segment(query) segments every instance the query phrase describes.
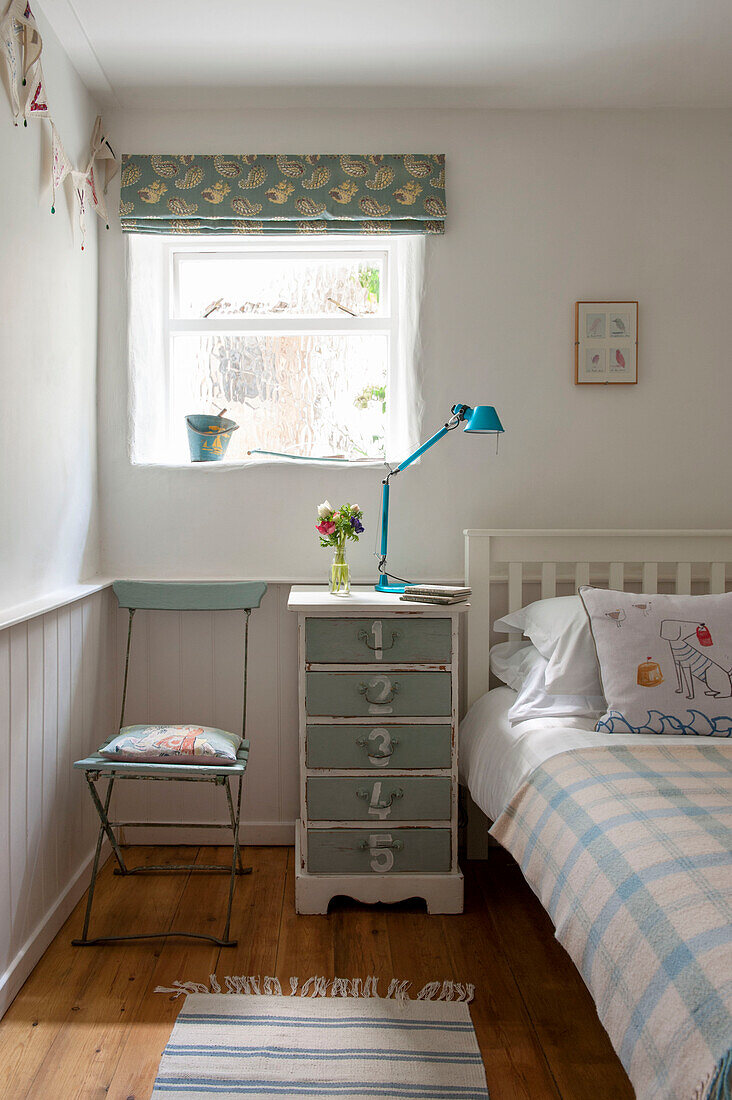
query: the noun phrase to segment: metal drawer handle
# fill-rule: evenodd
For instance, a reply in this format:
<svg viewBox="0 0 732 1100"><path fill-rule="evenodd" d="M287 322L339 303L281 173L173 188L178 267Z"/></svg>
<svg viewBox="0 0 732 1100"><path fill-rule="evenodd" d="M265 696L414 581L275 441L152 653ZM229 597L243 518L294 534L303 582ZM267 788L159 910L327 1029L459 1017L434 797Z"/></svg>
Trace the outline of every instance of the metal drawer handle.
<svg viewBox="0 0 732 1100"><path fill-rule="evenodd" d="M392 840L391 842L383 844L380 843L375 850L388 849L401 850L404 846L402 840ZM358 847L362 850L368 850L371 846L368 840L362 839L359 843Z"/></svg>
<svg viewBox="0 0 732 1100"><path fill-rule="evenodd" d="M391 692L385 693L383 687L379 685L371 685L363 682L359 684L358 690L360 694L364 695L367 701L372 704L386 704L393 701L398 691L400 686L398 682L394 682L391 688ZM369 694L370 689L378 692L378 698L372 698Z"/></svg>
<svg viewBox="0 0 732 1100"><path fill-rule="evenodd" d="M380 801L371 804L377 809L386 809L390 807L394 801L402 798L404 794L403 788L396 788L389 797L387 801ZM367 801L371 796L371 792L367 789L361 788L356 791L356 796Z"/></svg>
<svg viewBox="0 0 732 1100"><path fill-rule="evenodd" d="M395 747L399 744L399 740L396 738L391 738L391 746L389 750L381 752L373 751L369 751L368 756L373 759L387 759L393 754ZM356 739L356 744L370 749L371 745L370 739L365 737Z"/></svg>
<svg viewBox="0 0 732 1100"><path fill-rule="evenodd" d="M371 645L369 642L369 634L364 628L358 631L358 639L364 642L368 649L372 651L383 651L393 648L396 640L401 637L401 631L392 631L391 636L391 641L387 644L378 645L378 644Z"/></svg>

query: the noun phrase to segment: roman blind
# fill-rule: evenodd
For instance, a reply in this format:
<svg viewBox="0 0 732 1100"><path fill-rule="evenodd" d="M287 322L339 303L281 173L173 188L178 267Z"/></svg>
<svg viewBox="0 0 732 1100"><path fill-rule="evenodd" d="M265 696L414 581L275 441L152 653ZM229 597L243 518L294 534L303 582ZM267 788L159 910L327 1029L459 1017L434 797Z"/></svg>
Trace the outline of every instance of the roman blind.
<svg viewBox="0 0 732 1100"><path fill-rule="evenodd" d="M406 233L443 234L446 214L444 154L357 155L193 155L125 154L122 159L120 215L123 232L160 234L263 233Z"/></svg>

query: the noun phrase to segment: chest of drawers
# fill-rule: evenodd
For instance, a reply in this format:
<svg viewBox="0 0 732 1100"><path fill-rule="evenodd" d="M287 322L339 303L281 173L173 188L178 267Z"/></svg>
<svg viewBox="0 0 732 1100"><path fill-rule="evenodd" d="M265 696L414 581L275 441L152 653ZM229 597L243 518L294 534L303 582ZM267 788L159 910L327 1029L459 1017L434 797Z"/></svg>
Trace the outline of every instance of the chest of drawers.
<svg viewBox="0 0 732 1100"><path fill-rule="evenodd" d="M298 615L300 748L300 816L296 832L296 908L299 913L326 913L331 898L340 894L365 902L394 902L413 897L425 898L429 913L462 912L463 880L457 861L457 752L459 619L469 609L466 603L444 607L409 603L365 588L354 588L349 598L334 597L318 586L294 586L287 607Z"/></svg>

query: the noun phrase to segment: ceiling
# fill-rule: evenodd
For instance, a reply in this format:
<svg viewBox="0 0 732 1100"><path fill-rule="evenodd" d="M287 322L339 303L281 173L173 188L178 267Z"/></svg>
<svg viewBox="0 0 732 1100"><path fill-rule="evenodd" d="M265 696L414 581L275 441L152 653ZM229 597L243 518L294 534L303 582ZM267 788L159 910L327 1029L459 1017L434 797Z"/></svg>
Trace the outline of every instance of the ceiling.
<svg viewBox="0 0 732 1100"><path fill-rule="evenodd" d="M732 107L732 0L355 0L98 0L39 0L44 13L82 77L102 105L135 108L209 108L318 106L575 108Z"/></svg>

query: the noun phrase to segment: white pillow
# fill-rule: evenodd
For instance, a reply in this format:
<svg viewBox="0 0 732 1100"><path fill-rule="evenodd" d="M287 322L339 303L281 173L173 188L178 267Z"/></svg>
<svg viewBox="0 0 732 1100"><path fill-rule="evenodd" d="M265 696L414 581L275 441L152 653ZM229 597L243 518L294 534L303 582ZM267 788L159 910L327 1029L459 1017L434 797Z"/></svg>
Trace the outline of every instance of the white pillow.
<svg viewBox="0 0 732 1100"><path fill-rule="evenodd" d="M597 648L608 711L598 720L597 729L609 733L657 733L732 737L732 594L692 596L678 595L644 595L585 587L580 589Z"/></svg>
<svg viewBox="0 0 732 1100"><path fill-rule="evenodd" d="M499 643L491 647L489 655L489 663L491 672L504 683L516 691L520 690L532 666L532 653L538 652L529 640L520 642L518 646L512 642Z"/></svg>
<svg viewBox="0 0 732 1100"><path fill-rule="evenodd" d="M517 698L507 714L511 725L530 719L546 717L582 717L596 720L606 708L605 698L601 695L591 697L583 695L549 695L545 689L545 676L548 662L534 646L529 646L525 651L524 663L525 675L523 683L519 689Z"/></svg>
<svg viewBox="0 0 732 1100"><path fill-rule="evenodd" d="M598 672L598 662L587 617L580 596L563 596L537 601L496 621L493 629L499 632L520 632L528 636L534 645L549 662L544 676L547 694L599 696L603 694Z"/></svg>

